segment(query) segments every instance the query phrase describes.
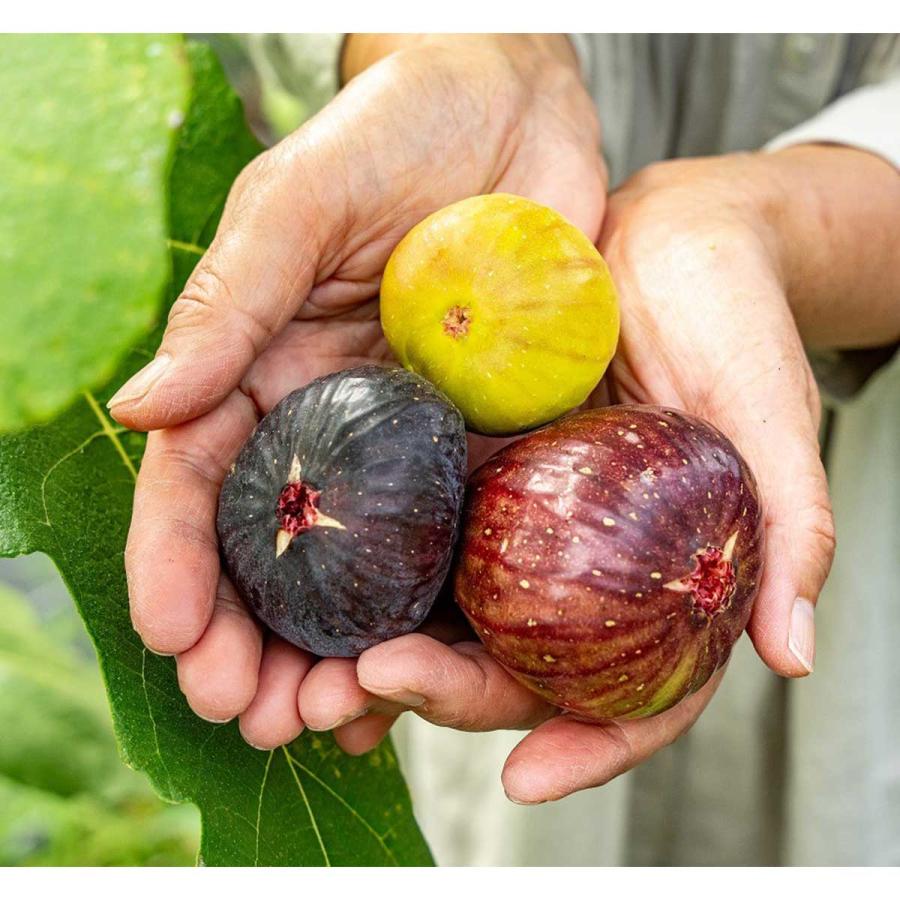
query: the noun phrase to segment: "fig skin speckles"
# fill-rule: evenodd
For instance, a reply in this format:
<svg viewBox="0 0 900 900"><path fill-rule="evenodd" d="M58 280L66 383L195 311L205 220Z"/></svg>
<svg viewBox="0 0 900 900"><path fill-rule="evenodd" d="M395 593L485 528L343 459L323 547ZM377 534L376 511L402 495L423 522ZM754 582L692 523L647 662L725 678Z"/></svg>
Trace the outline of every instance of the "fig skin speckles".
<svg viewBox="0 0 900 900"><path fill-rule="evenodd" d="M466 438L462 416L441 393L423 379L402 369L365 366L326 376L287 396L261 421L239 455L221 490L217 527L226 568L242 597L266 625L290 642L317 655L351 657L380 642L414 630L425 619L447 575L457 534L466 473Z"/></svg>
<svg viewBox="0 0 900 900"><path fill-rule="evenodd" d="M580 717L596 720L647 716L662 712L700 688L724 662L748 621L762 573L763 521L754 477L734 446L712 426L684 413L659 407L622 405L574 414L503 448L471 476L463 518L462 548L455 576L455 597L486 647L519 681L552 703Z"/></svg>

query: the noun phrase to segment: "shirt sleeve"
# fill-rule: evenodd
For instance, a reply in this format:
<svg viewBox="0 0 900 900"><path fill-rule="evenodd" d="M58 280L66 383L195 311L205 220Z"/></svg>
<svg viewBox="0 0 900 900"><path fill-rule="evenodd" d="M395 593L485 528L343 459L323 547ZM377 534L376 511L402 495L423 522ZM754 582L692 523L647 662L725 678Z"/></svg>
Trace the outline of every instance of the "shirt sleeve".
<svg viewBox="0 0 900 900"><path fill-rule="evenodd" d="M780 135L768 143L764 149L772 151L803 143L828 143L839 144L866 150L880 156L900 170L900 72L883 82L855 89L828 106L815 116Z"/></svg>
<svg viewBox="0 0 900 900"><path fill-rule="evenodd" d="M767 144L765 150L770 151L805 143L826 143L839 144L869 151L883 158L900 170L900 73L879 84L858 88L831 104L814 117L782 134ZM898 344L887 347L859 350L809 352L810 362L821 389L833 403L851 399L861 391L872 376L890 362L897 353Z"/></svg>

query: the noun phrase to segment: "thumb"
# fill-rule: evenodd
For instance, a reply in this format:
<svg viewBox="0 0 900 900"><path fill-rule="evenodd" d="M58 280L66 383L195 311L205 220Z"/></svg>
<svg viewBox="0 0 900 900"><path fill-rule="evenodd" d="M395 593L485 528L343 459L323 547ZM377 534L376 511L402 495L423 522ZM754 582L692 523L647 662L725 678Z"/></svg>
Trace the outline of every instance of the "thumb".
<svg viewBox="0 0 900 900"><path fill-rule="evenodd" d="M780 368L778 389L767 390L765 398L756 393L755 416L746 416L739 442L759 482L766 519L765 567L760 592L747 629L760 658L776 673L797 678L812 673L815 657L814 607L829 572L835 549L835 534L825 472L820 457L818 439L819 397L804 357Z"/></svg>
<svg viewBox="0 0 900 900"><path fill-rule="evenodd" d="M318 212L315 219L295 201L310 194L309 186L296 183L304 167L271 164L270 151L252 162L241 174L232 188L219 230L210 248L201 258L170 311L167 327L156 357L118 390L108 403L112 417L134 430L150 430L171 426L196 417L215 407L239 384L246 371L271 340L295 314L313 286L320 255L320 236L329 225ZM315 211L320 205L310 201L306 209Z"/></svg>

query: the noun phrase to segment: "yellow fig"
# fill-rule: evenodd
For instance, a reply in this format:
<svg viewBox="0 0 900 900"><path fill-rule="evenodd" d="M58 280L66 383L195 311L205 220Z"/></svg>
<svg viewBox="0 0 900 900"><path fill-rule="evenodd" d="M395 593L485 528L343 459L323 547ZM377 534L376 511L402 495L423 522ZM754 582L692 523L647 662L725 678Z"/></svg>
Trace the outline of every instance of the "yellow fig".
<svg viewBox="0 0 900 900"><path fill-rule="evenodd" d="M615 351L620 324L615 288L606 263L587 236L554 210L518 196L493 194L461 200L425 218L401 240L388 261L381 286L381 323L389 344L401 365L429 379L457 405L470 429L484 434L515 434L548 422L583 403L602 377Z"/></svg>

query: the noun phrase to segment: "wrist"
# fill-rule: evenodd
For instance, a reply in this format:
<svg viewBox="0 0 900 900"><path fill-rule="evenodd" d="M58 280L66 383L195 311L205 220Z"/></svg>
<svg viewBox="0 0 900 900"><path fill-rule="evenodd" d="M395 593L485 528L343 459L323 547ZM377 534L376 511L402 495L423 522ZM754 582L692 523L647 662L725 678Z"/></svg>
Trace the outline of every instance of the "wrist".
<svg viewBox="0 0 900 900"><path fill-rule="evenodd" d="M778 262L784 288L800 333L809 345L836 347L863 347L891 342L900 336L900 315L895 301L900 289L900 181L895 168L874 154L846 146L807 144L756 155L759 213L769 231L769 240Z"/></svg>
<svg viewBox="0 0 900 900"><path fill-rule="evenodd" d="M484 51L501 54L521 69L542 62L554 62L579 73L579 64L572 44L564 34L380 34L352 33L345 36L340 55L339 70L341 84L345 83L378 61L396 52L425 47L443 47L453 50Z"/></svg>

